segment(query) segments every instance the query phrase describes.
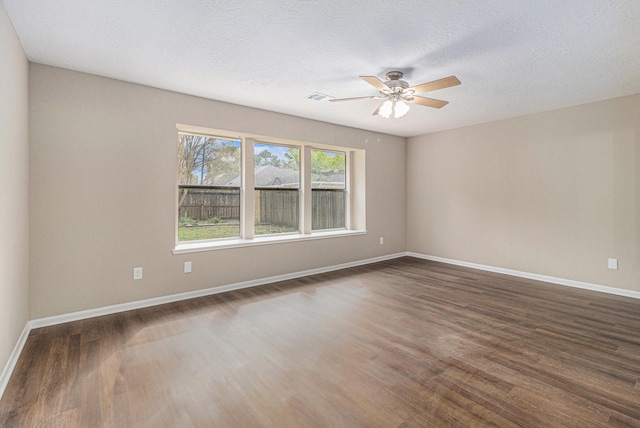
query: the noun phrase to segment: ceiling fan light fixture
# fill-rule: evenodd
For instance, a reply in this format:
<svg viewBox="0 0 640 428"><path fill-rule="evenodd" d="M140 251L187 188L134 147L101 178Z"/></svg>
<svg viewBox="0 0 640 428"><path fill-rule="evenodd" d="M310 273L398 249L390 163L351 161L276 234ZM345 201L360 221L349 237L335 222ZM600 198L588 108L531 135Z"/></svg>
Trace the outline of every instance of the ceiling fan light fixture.
<svg viewBox="0 0 640 428"><path fill-rule="evenodd" d="M409 110L409 106L403 101L399 101L395 103L394 113L395 113L393 117L398 118L405 116L406 114Z"/></svg>
<svg viewBox="0 0 640 428"><path fill-rule="evenodd" d="M385 118L390 118L393 112L393 103L391 100L387 100L385 101L384 101L380 108L378 112L379 115Z"/></svg>
<svg viewBox="0 0 640 428"><path fill-rule="evenodd" d="M378 111L379 115L385 118L399 118L404 116L409 110L409 106L402 100L399 101L387 99L389 100L385 100Z"/></svg>

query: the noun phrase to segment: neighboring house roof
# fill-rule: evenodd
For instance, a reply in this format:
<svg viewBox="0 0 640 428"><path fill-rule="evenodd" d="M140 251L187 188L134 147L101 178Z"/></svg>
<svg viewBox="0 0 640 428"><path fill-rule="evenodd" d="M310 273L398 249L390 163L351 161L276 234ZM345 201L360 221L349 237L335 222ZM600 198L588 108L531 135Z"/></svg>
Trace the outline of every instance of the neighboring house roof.
<svg viewBox="0 0 640 428"><path fill-rule="evenodd" d="M268 187L272 186L285 187L296 187L299 183L299 172L291 169L277 167L270 165L256 167L255 174L255 186L263 186Z"/></svg>
<svg viewBox="0 0 640 428"><path fill-rule="evenodd" d="M293 169L277 167L272 165L266 165L255 168L255 187L273 187L294 188L299 185L299 173ZM340 173L326 172L328 173L313 174L312 179L315 188L343 188L345 180L345 173ZM214 181L214 185L239 187L241 184L241 178L239 174L232 175L224 175L217 177Z"/></svg>
<svg viewBox="0 0 640 428"><path fill-rule="evenodd" d="M239 186L240 182L240 178L239 174L235 173L229 173L225 174L221 174L215 177L213 184L215 186ZM234 182L237 178L238 185L234 184Z"/></svg>

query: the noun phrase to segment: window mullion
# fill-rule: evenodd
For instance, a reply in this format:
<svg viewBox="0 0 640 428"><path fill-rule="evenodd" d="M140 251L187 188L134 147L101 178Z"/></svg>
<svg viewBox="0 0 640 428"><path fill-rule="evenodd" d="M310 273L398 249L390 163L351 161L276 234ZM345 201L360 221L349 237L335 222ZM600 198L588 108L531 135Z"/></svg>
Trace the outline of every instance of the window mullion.
<svg viewBox="0 0 640 428"><path fill-rule="evenodd" d="M301 193L300 204L300 210L301 214L300 218L301 224L301 232L304 234L311 234L312 230L312 199L311 166L311 147L306 145L301 148L300 158L301 180L302 180L300 188Z"/></svg>
<svg viewBox="0 0 640 428"><path fill-rule="evenodd" d="M353 161L350 150L345 153L345 229L350 230L352 225L352 205L351 201L352 189L352 178L351 180L352 162Z"/></svg>
<svg viewBox="0 0 640 428"><path fill-rule="evenodd" d="M350 185L351 195L349 195L350 210L351 212L350 218L351 222L350 229L366 230L366 187L365 189L366 170L365 151L351 151L351 161L349 167Z"/></svg>
<svg viewBox="0 0 640 428"><path fill-rule="evenodd" d="M254 144L255 140L250 138L243 138L242 143L242 165L241 172L242 176L241 193L241 217L240 221L241 225L240 230L241 238L246 239L254 239L255 201L255 186L254 163Z"/></svg>

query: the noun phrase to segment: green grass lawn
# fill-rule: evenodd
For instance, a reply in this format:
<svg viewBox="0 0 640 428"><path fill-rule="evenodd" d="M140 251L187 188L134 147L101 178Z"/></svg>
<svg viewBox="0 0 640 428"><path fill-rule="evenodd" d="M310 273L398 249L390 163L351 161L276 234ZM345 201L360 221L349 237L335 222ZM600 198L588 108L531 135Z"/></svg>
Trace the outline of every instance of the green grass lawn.
<svg viewBox="0 0 640 428"><path fill-rule="evenodd" d="M215 224L217 225L195 226L187 227L183 226L179 227L178 231L179 237L179 241L183 241L204 240L239 237L239 224ZM297 229L285 226L271 225L264 225L260 224L255 226L255 235L261 235L291 232L297 232Z"/></svg>

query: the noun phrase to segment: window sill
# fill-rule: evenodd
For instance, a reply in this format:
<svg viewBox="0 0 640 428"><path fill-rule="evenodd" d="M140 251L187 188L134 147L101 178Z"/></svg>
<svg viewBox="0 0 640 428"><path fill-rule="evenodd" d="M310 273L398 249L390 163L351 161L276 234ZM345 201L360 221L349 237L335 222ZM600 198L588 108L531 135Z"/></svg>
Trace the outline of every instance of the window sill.
<svg viewBox="0 0 640 428"><path fill-rule="evenodd" d="M182 243L179 244L172 250L173 254L182 254L196 252L255 246L304 241L311 240L332 238L350 236L363 235L368 232L365 230L340 230L338 231L321 231L310 234L289 234L262 236L256 237L252 239L234 239L214 241L199 242L195 241Z"/></svg>

